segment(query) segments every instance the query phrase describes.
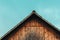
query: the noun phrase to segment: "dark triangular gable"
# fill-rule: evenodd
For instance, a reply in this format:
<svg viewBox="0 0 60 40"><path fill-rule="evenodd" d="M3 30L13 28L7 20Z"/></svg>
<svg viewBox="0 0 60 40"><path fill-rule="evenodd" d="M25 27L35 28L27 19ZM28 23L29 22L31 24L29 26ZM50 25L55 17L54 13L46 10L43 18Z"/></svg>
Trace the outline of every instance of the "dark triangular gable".
<svg viewBox="0 0 60 40"><path fill-rule="evenodd" d="M26 22L32 20L33 19L37 19L37 20L42 22L48 26L50 26L47 28L52 28L50 29L54 30L54 32L58 35L60 35L60 31L58 30L56 29L58 28L56 28L52 25L49 23L39 15L34 11L30 14L32 15L27 16L27 18L26 18L21 22L19 23L11 30L0 39L5 40L7 40L7 37L9 37L9 35L21 28Z"/></svg>

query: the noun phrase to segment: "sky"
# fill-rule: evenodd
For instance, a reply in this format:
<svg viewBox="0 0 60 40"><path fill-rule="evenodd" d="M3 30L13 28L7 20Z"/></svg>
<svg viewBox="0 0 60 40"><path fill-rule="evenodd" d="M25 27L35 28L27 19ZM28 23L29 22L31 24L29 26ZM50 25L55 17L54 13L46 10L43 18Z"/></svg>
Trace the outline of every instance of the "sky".
<svg viewBox="0 0 60 40"><path fill-rule="evenodd" d="M50 23L56 27L56 28L60 30L60 0L0 0L0 37L4 36L7 32L13 28L15 27L13 26L15 26L21 21L25 18L27 17L25 16L29 16L27 15L32 14L30 13L34 10L45 19Z"/></svg>

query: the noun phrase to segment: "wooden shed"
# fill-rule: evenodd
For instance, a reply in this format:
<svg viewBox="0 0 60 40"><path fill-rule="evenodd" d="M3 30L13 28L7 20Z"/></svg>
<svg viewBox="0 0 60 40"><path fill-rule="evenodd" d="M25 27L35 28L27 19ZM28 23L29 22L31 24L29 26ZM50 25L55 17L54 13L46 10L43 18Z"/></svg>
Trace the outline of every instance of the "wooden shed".
<svg viewBox="0 0 60 40"><path fill-rule="evenodd" d="M37 11L31 11L33 12L22 21L19 23L7 33L0 39L2 40L60 40L60 31L51 24L44 19L39 15L35 12Z"/></svg>

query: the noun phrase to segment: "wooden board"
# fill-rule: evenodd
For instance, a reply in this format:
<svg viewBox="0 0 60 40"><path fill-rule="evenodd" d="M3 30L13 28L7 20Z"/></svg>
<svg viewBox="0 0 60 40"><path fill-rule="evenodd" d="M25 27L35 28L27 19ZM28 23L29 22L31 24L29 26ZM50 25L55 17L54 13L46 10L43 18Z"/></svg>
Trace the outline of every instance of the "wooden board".
<svg viewBox="0 0 60 40"><path fill-rule="evenodd" d="M49 26L48 28L44 26L46 25L35 20L31 20L31 21L26 22L21 29L17 30L14 34L9 36L8 40L60 40L60 38L56 35L52 29L49 29Z"/></svg>

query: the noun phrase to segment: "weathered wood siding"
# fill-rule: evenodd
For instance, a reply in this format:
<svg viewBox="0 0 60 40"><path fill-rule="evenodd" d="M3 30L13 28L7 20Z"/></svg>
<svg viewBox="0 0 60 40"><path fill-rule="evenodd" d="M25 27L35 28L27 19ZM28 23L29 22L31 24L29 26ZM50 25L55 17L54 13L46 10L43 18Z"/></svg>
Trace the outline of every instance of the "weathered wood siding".
<svg viewBox="0 0 60 40"><path fill-rule="evenodd" d="M41 40L60 40L60 37L59 39L58 34L57 36L51 28L50 30L48 26L48 28L46 27L45 26L43 23L39 23L39 22L35 20L31 20L31 21L25 23L27 24L23 25L25 26L20 29L16 31L18 32L16 32L12 35L9 36L8 40L26 40L26 37L31 33L33 33L39 37L40 37Z"/></svg>

